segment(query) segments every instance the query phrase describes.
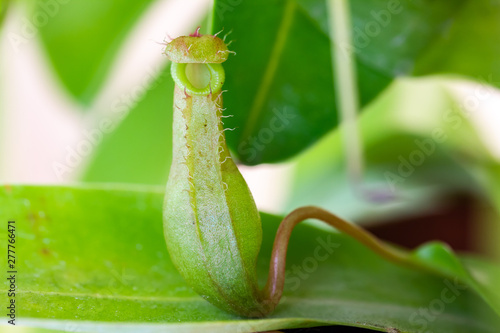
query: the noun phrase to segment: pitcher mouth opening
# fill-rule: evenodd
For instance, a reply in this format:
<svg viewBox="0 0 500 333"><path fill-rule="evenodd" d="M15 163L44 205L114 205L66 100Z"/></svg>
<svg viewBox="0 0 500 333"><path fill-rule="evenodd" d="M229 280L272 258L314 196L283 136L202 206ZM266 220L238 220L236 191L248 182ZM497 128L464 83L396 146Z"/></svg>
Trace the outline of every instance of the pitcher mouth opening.
<svg viewBox="0 0 500 333"><path fill-rule="evenodd" d="M171 70L171 74L177 86L189 95L207 95L220 91L225 79L225 74L222 64L208 63L203 64L195 63L172 63Z"/></svg>

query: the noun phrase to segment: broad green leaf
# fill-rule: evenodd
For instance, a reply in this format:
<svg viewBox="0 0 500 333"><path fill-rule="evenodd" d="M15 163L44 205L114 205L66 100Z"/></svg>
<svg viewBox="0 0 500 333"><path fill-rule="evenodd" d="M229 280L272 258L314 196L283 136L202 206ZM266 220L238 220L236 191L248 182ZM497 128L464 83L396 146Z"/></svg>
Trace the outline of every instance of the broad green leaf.
<svg viewBox="0 0 500 333"><path fill-rule="evenodd" d="M416 63L414 74L423 75L433 73L456 73L469 76L479 80L486 81L495 86L500 87L500 4L500 0L468 0L460 7L452 21L450 21L443 34L439 34L430 46L423 53Z"/></svg>
<svg viewBox="0 0 500 333"><path fill-rule="evenodd" d="M114 182L146 184L166 184L171 161L172 145L172 122L173 90L174 84L170 76L170 68L168 64L158 77L148 89L140 101L129 111L131 102L129 98L124 98L112 106L111 115L116 118L116 113L125 118L112 133L105 135L91 159L83 177L85 182Z"/></svg>
<svg viewBox="0 0 500 333"><path fill-rule="evenodd" d="M122 332L249 332L339 324L385 331L392 327L404 332L496 332L500 321L498 316L474 291L474 286L464 285L461 279L468 274L461 265L449 265L449 260L458 263L456 257L450 253L448 259L443 259L442 250L438 250L439 256L451 269L448 278L397 266L382 259L350 238L330 231L319 230L307 224L299 225L293 234L287 260L288 270L284 298L274 314L269 318L254 320L235 317L219 310L199 297L186 285L172 265L164 243L161 213L163 194L159 187L121 187L102 185L98 187L53 187L3 186L0 190L0 221L16 220L16 254L19 283L17 295L19 324L38 327L63 330ZM258 266L259 277L265 282L272 243L280 218L262 213L264 239ZM484 280L494 281L498 273L489 263L468 258L466 263L488 293L494 286ZM436 256L424 256L414 253L427 264ZM7 284L4 280L1 300L5 304ZM3 232L2 247L6 244ZM430 244L435 249L442 246Z"/></svg>
<svg viewBox="0 0 500 333"><path fill-rule="evenodd" d="M228 135L229 144L243 162L249 164L281 161L294 155L311 145L338 124L333 85L325 0L219 1L215 5L214 30L232 31L227 40L234 40L230 47L238 54L227 61L226 106L235 117L227 120L226 126L237 129ZM474 1L438 1L422 0L418 1L351 0L354 46L357 57L358 82L362 105L367 105L395 76L449 72L475 76L495 76L500 67L498 61L500 54L498 39L500 11L497 1L481 0L477 7Z"/></svg>
<svg viewBox="0 0 500 333"><path fill-rule="evenodd" d="M99 1L73 1L63 0L52 1L39 0L35 2L27 1L33 8L33 12L28 15L34 19L30 21L38 31L49 58L60 79L71 95L83 104L90 104L101 86L111 66L122 43L133 25L144 10L152 1L148 0L128 1L111 0Z"/></svg>
<svg viewBox="0 0 500 333"><path fill-rule="evenodd" d="M500 281L500 265L491 265L490 263L478 258L466 257L461 260L472 276L475 280L479 289L481 289L484 294L489 294L491 297L492 306L500 310L500 286L497 281Z"/></svg>

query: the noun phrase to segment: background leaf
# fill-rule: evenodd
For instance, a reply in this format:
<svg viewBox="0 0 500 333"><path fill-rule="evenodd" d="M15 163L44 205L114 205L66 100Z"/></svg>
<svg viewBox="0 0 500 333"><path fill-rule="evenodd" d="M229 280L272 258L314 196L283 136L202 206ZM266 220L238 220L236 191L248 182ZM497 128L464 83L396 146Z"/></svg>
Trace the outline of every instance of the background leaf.
<svg viewBox="0 0 500 333"><path fill-rule="evenodd" d="M225 0L217 0L214 18L214 31L233 31L229 38L235 40L231 47L238 53L224 64L228 74L225 87L229 90L225 101L228 112L236 115L228 121L225 126L238 129L228 134L228 142L243 163L250 164L282 161L300 152L315 142L338 124L333 85L325 2L321 0L304 1L298 0L284 0L240 2L233 5ZM481 5L470 12L467 8L476 6L474 1L434 1L426 0L393 2L352 0L351 4L354 44L357 57L358 80L362 105L366 105L396 76L415 74L427 74L444 71L475 76L497 73L500 50L496 30L486 31L491 25L497 28L500 16L498 1L481 0ZM455 50L452 63L447 61L451 47ZM481 13L488 11L487 21L483 25ZM483 50L485 54L477 53L476 49ZM460 52L467 47L468 52Z"/></svg>
<svg viewBox="0 0 500 333"><path fill-rule="evenodd" d="M167 65L141 99L129 112L130 105L124 100L117 103L111 113L116 112L125 118L112 133L104 136L103 140L92 157L82 179L87 182L107 182L149 184L166 184L170 167L172 152L172 115L174 83L170 76L170 65Z"/></svg>
<svg viewBox="0 0 500 333"><path fill-rule="evenodd" d="M17 268L22 279L16 298L22 306L19 310L19 324L65 330L70 328L87 331L174 332L251 332L275 329L340 324L369 328L382 331L394 326L402 332L418 332L424 329L443 332L496 332L500 318L469 288L448 279L396 266L385 261L351 239L343 235L316 229L308 225L300 225L292 237L287 263L289 269L283 302L271 317L259 320L248 320L232 316L219 310L202 299L186 286L170 261L163 238L161 211L163 195L159 187L114 187L104 186L83 188L3 186L0 191L1 221L16 219L16 255L19 260ZM264 242L258 264L259 278L266 278L272 242L280 219L263 213ZM420 308L429 309L435 318L425 321L419 313ZM448 289L457 296L445 303L442 299L443 291ZM489 276L490 264L481 261L482 273ZM436 303L444 305L436 311Z"/></svg>
<svg viewBox="0 0 500 333"><path fill-rule="evenodd" d="M497 282L500 281L500 265L491 265L483 260L479 258L466 257L462 260L468 270L477 282L479 288L481 288L485 294L489 294L492 296L490 301L494 302L493 306L498 309L500 309L500 287Z"/></svg>
<svg viewBox="0 0 500 333"><path fill-rule="evenodd" d="M432 73L456 73L469 76L481 80L489 80L491 84L500 87L500 45L499 41L500 31L500 0L482 0L474 1L468 0L461 6L443 34L437 35L432 45L423 52L416 64L414 73L418 75L424 75Z"/></svg>
<svg viewBox="0 0 500 333"><path fill-rule="evenodd" d="M58 1L48 2L44 0L39 0L35 2L27 2L33 7L33 11L29 17L38 29L42 41L55 71L70 94L80 102L87 105L91 103L96 94L100 89L121 45L131 28L152 0L141 0L129 2L116 0L96 1ZM34 17L43 19L44 24L38 24Z"/></svg>

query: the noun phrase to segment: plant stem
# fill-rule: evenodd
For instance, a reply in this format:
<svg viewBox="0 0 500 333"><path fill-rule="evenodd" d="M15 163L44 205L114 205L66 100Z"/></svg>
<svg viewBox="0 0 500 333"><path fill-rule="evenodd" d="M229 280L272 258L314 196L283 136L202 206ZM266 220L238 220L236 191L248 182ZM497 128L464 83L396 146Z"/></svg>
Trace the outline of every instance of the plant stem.
<svg viewBox="0 0 500 333"><path fill-rule="evenodd" d="M286 254L291 233L295 226L299 223L307 219L317 219L352 237L379 255L393 262L407 266L413 267L418 266L411 261L408 253L389 246L364 229L356 225L350 223L327 211L317 207L311 206L305 206L295 210L285 217L278 228L273 247L270 264L270 270L267 283L263 291L263 300L271 313L280 301L284 286L285 276Z"/></svg>
<svg viewBox="0 0 500 333"><path fill-rule="evenodd" d="M357 122L357 117L360 108L359 102L356 67L356 61L352 36L349 4L348 0L328 0L327 3L328 8L332 65L334 77L337 106L340 114L344 147L344 152L347 163L347 173L354 190L355 194L360 194L362 198L372 202L385 202L395 199L394 193L389 188L371 189L366 188L364 181L364 159L361 135Z"/></svg>
<svg viewBox="0 0 500 333"><path fill-rule="evenodd" d="M332 40L331 45L332 64L334 71L334 79L336 91L337 105L340 112L343 127L342 131L349 175L353 184L358 184L362 181L363 169L363 159L362 146L360 140L360 134L357 125L357 115L359 108L358 88L356 77L355 56L353 52L351 29L350 13L348 0L328 0L327 5L328 5L330 36Z"/></svg>

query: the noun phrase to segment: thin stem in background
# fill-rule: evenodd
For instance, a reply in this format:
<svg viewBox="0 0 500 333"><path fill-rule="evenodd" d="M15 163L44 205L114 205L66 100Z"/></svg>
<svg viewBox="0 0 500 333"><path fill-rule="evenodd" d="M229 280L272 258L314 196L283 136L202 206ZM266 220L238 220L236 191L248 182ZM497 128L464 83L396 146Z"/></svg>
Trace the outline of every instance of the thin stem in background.
<svg viewBox="0 0 500 333"><path fill-rule="evenodd" d="M215 7L215 0L211 0L210 3L208 14L206 20L206 30L205 28L206 34L210 34L212 35L216 33L216 32L213 31L213 23Z"/></svg>
<svg viewBox="0 0 500 333"><path fill-rule="evenodd" d="M342 127L342 132L349 179L353 185L355 193L360 193L362 197L370 201L381 202L391 200L394 196L389 189L385 189L373 191L367 190L364 186L364 159L361 138L361 134L357 122L357 116L359 112L359 100L355 56L352 41L352 34L349 3L348 0L327 0L330 33L331 39L331 53L337 103L340 115Z"/></svg>
<svg viewBox="0 0 500 333"><path fill-rule="evenodd" d="M351 30L350 13L348 0L328 0L329 21L330 35L333 41L331 45L332 64L334 71L334 78L337 102L338 109L339 109L343 126L343 134L349 173L352 181L360 183L363 172L363 156L360 139L360 135L357 125L357 115L359 108L358 85L357 87L355 60L353 52Z"/></svg>

